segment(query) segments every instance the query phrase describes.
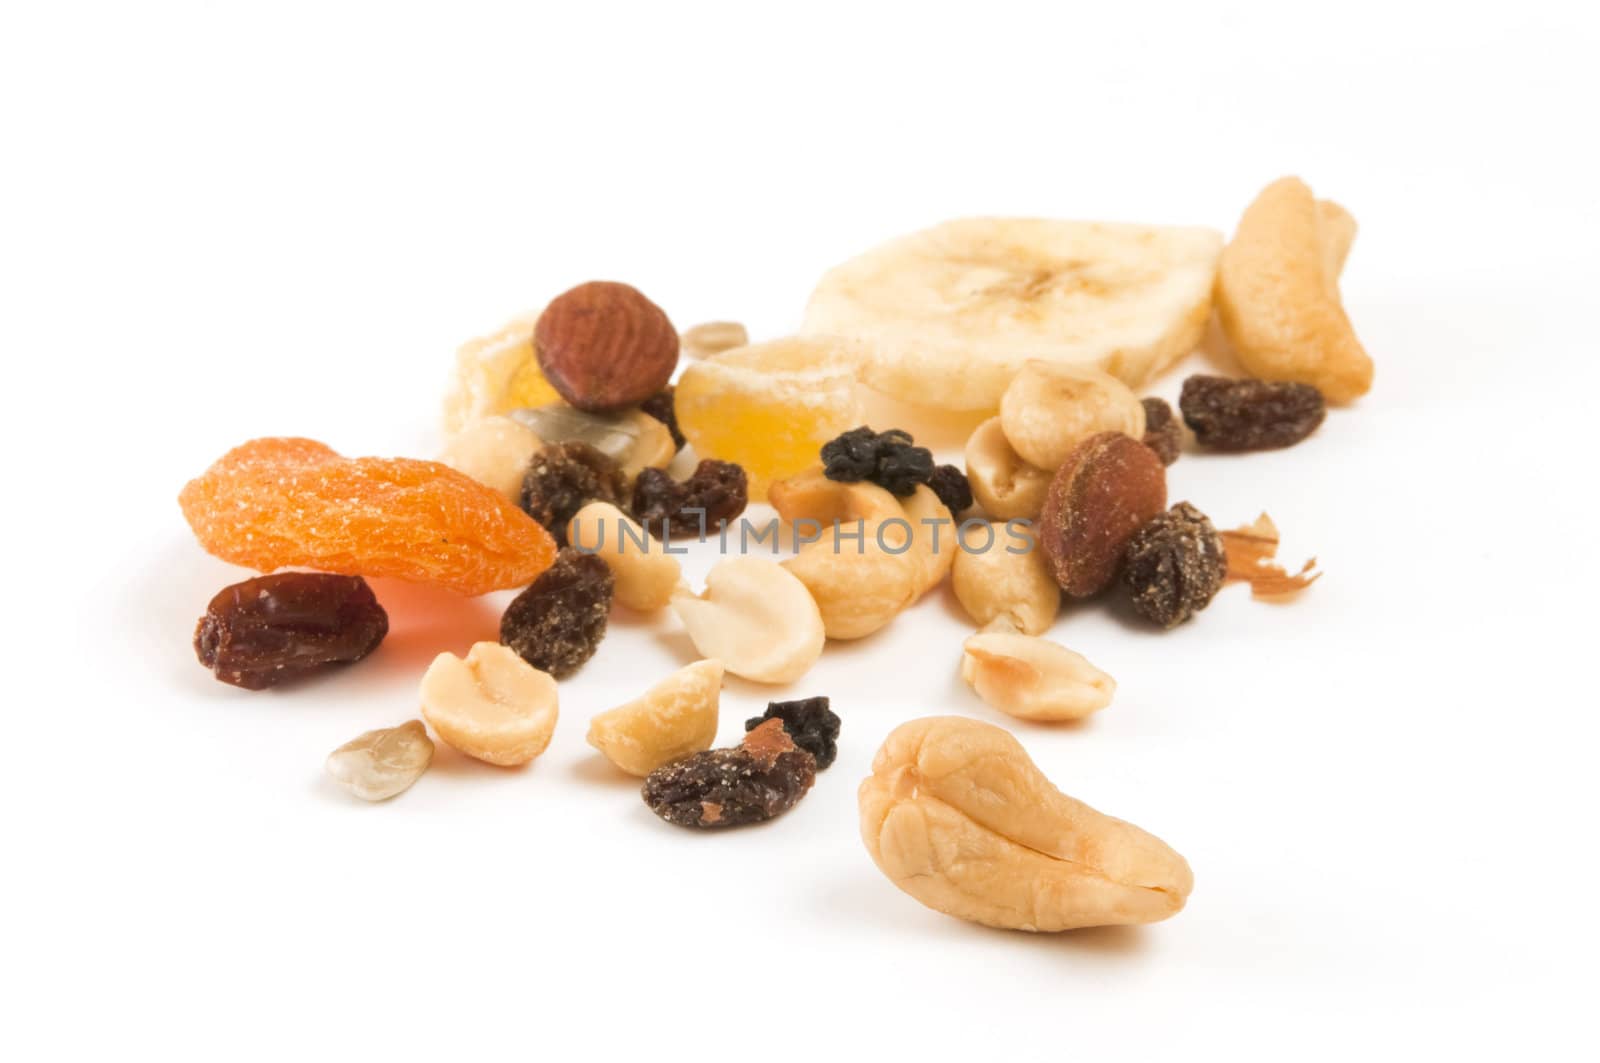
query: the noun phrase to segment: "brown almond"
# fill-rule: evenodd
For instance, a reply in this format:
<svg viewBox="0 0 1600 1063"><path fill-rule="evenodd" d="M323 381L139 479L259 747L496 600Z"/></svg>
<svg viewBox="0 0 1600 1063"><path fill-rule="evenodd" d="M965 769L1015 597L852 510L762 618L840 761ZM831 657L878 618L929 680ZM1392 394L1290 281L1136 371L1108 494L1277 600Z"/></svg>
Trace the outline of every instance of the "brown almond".
<svg viewBox="0 0 1600 1063"><path fill-rule="evenodd" d="M1128 541L1139 527L1166 510L1165 469L1153 451L1138 440L1117 432L1106 432L1091 437L1076 447L1053 477L1040 515L1039 538L1057 582L1068 595L1084 599L1099 592L1116 579Z"/></svg>
<svg viewBox="0 0 1600 1063"><path fill-rule="evenodd" d="M632 286L616 282L596 281L580 285L553 299L540 316L534 329L534 341L541 370L554 389L572 406L591 412L613 411L640 404L665 388L678 361L679 337L664 311Z"/></svg>

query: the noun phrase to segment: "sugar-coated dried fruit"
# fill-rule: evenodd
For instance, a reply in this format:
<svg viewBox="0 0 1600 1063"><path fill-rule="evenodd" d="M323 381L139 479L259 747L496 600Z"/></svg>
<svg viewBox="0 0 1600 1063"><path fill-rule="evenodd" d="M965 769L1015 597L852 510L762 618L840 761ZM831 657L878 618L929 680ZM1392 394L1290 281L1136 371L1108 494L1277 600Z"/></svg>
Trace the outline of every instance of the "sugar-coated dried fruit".
<svg viewBox="0 0 1600 1063"><path fill-rule="evenodd" d="M1159 397L1147 397L1142 400L1145 416L1145 429L1142 441L1155 452L1165 467L1173 464L1180 455L1182 442L1181 427L1169 403Z"/></svg>
<svg viewBox="0 0 1600 1063"><path fill-rule="evenodd" d="M1181 502L1141 527L1128 543L1123 566L1123 580L1130 593L1133 606L1145 618L1169 630L1208 605L1222 585L1228 569L1228 557L1221 537L1205 514L1188 502Z"/></svg>
<svg viewBox="0 0 1600 1063"><path fill-rule="evenodd" d="M599 557L563 547L552 566L511 602L502 618L500 640L534 667L560 680L574 672L594 654L605 634L614 592L614 578L607 564Z"/></svg>
<svg viewBox="0 0 1600 1063"><path fill-rule="evenodd" d="M974 503L974 496L966 474L957 466L946 464L936 467L929 479L928 485L953 515L958 515L971 508Z"/></svg>
<svg viewBox="0 0 1600 1063"><path fill-rule="evenodd" d="M521 508L550 533L558 545L565 546L568 525L572 517L588 502L597 500L617 504L622 502L626 494L626 480L619 465L594 447L580 442L549 443L536 452L525 473L521 496Z"/></svg>
<svg viewBox="0 0 1600 1063"><path fill-rule="evenodd" d="M1197 374L1184 381L1179 402L1183 418L1202 446L1225 451L1244 451L1288 447L1308 437L1323 422L1326 411L1323 395L1311 384L1234 379Z"/></svg>
<svg viewBox="0 0 1600 1063"><path fill-rule="evenodd" d="M675 403L675 388L670 385L640 404L639 409L649 416L654 418L667 427L672 437L675 448L681 450L687 441L677 423Z"/></svg>
<svg viewBox="0 0 1600 1063"><path fill-rule="evenodd" d="M876 432L865 425L845 432L822 446L821 457L827 478L843 482L871 481L899 496L911 495L918 485L927 483L934 472L933 458L929 449L915 446L909 433L896 429Z"/></svg>
<svg viewBox="0 0 1600 1063"><path fill-rule="evenodd" d="M1268 599L1290 596L1308 587L1323 574L1316 570L1316 558L1308 559L1299 571L1292 575L1275 560L1280 538L1276 525L1265 512L1250 525L1219 533L1226 551L1227 563L1226 580L1244 580L1252 586L1252 597Z"/></svg>
<svg viewBox="0 0 1600 1063"><path fill-rule="evenodd" d="M315 573L287 572L251 579L225 588L212 599L194 634L194 646L199 660L223 682L256 691L333 665L357 662L375 649L388 631L387 615L361 577Z"/></svg>
<svg viewBox="0 0 1600 1063"><path fill-rule="evenodd" d="M533 333L536 316L530 314L516 319L495 333L468 341L458 349L453 384L444 404L444 431L451 436L477 418L504 414L511 410L554 402L560 397L539 369L533 345Z"/></svg>
<svg viewBox="0 0 1600 1063"><path fill-rule="evenodd" d="M353 795L367 801L382 801L397 795L410 787L429 768L434 752L434 745L420 720L412 720L400 726L367 731L333 751L325 761L325 769L330 776Z"/></svg>
<svg viewBox="0 0 1600 1063"><path fill-rule="evenodd" d="M841 719L830 709L830 700L826 695L809 698L769 703L762 716L748 719L745 724L746 732L752 731L770 720L777 719L796 745L813 756L818 771L824 770L833 763L837 755L837 740L841 727Z"/></svg>
<svg viewBox="0 0 1600 1063"><path fill-rule="evenodd" d="M445 652L437 656L424 674L419 691L423 716L446 744L470 757L501 766L516 766L529 762L547 749L559 717L557 684L551 676L531 666L508 647L494 642L474 643L464 659Z"/></svg>
<svg viewBox="0 0 1600 1063"><path fill-rule="evenodd" d="M744 470L736 464L715 459L704 459L689 478L679 483L661 469L643 469L635 480L631 502L633 516L657 539L700 537L714 532L743 513L748 503L748 479Z"/></svg>
<svg viewBox="0 0 1600 1063"><path fill-rule="evenodd" d="M257 439L232 450L184 488L178 501L203 548L226 561L263 571L294 566L347 575L392 576L411 581L436 584L470 596L525 585L548 566L556 551L552 536L496 491L443 464L408 459L344 458L322 443L298 438Z"/></svg>
<svg viewBox="0 0 1600 1063"><path fill-rule="evenodd" d="M716 829L766 821L788 811L808 792L814 782L817 765L811 754L795 745L780 720L774 719L750 731L739 747L701 752L656 769L647 777L641 793L645 802L662 820L685 827Z"/></svg>
<svg viewBox="0 0 1600 1063"><path fill-rule="evenodd" d="M551 385L568 403L582 410L613 411L636 405L667 386L680 354L678 335L664 311L631 285L597 280L580 285L556 297L541 314L535 326L534 339L540 367Z"/></svg>
<svg viewBox="0 0 1600 1063"><path fill-rule="evenodd" d="M1072 597L1090 597L1108 586L1117 576L1127 543L1137 529L1166 509L1165 470L1153 451L1137 440L1117 432L1099 433L1079 445L1052 479L1037 526L1040 544L1049 559L1058 584Z"/></svg>

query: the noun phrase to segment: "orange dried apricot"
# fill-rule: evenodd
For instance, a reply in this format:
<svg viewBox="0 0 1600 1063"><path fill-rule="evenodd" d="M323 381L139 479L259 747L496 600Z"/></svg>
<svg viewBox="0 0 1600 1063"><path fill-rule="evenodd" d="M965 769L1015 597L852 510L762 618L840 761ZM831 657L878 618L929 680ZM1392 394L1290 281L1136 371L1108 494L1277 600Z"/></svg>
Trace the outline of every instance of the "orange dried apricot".
<svg viewBox="0 0 1600 1063"><path fill-rule="evenodd" d="M222 559L264 572L295 565L343 575L387 576L443 586L469 596L527 584L551 565L556 547L548 532L497 492L440 463L408 459L344 458L323 443L301 438L263 438L236 447L182 489L178 502L203 548Z"/></svg>

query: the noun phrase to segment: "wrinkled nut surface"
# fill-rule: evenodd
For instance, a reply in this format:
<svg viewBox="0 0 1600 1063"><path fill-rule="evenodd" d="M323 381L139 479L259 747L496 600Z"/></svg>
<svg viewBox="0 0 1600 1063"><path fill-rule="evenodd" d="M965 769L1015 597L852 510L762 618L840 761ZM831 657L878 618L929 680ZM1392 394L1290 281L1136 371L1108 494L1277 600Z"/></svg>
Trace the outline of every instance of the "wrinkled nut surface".
<svg viewBox="0 0 1600 1063"><path fill-rule="evenodd" d="M1356 229L1353 217L1336 203L1315 200L1309 187L1297 177L1285 177L1268 186L1244 212L1234 236L1221 253L1215 291L1217 315L1244 369L1260 379L1315 385L1331 402L1348 402L1368 392L1374 375L1373 362L1359 341L1342 306L1337 280Z"/></svg>
<svg viewBox="0 0 1600 1063"><path fill-rule="evenodd" d="M720 693L724 671L721 661L704 660L677 671L655 685L641 697L593 717L586 740L619 769L641 778L663 765L711 747L717 732Z"/></svg>
<svg viewBox="0 0 1600 1063"><path fill-rule="evenodd" d="M568 290L552 300L536 321L533 338L540 368L548 382L569 404L582 410L598 412L615 411L641 403L665 388L678 361L679 337L664 311L635 287L617 282L592 281Z"/></svg>
<svg viewBox="0 0 1600 1063"><path fill-rule="evenodd" d="M804 584L777 563L764 558L745 556L724 559L708 572L705 591L699 597L682 590L670 602L701 655L722 661L728 672L761 683L789 683L801 677L820 657L826 636L819 608Z"/></svg>
<svg viewBox="0 0 1600 1063"><path fill-rule="evenodd" d="M883 628L917 598L923 575L904 517L897 517L890 521L854 521L828 526L818 541L809 543L781 566L800 580L815 602L828 638L844 640L862 638Z"/></svg>
<svg viewBox="0 0 1600 1063"><path fill-rule="evenodd" d="M835 522L878 521L904 516L899 499L882 487L869 482L842 482L828 479L819 466L771 483L768 488L767 500L786 524L792 525L804 521L815 522L819 530L831 527Z"/></svg>
<svg viewBox="0 0 1600 1063"><path fill-rule="evenodd" d="M749 339L746 327L737 322L715 321L700 324L689 328L680 335L680 348L685 355L692 358L705 358L734 348L748 345Z"/></svg>
<svg viewBox="0 0 1600 1063"><path fill-rule="evenodd" d="M950 511L928 485L918 485L913 495L898 501L911 530L911 541L908 555L916 567L917 577L915 597L919 598L939 585L950 572L959 549L957 537L958 525L952 518Z"/></svg>
<svg viewBox="0 0 1600 1063"><path fill-rule="evenodd" d="M999 416L981 423L968 439L965 450L966 470L973 495L986 514L994 520L1033 519L1039 515L1051 478L1051 472L1030 465L1018 455L1007 440Z"/></svg>
<svg viewBox="0 0 1600 1063"><path fill-rule="evenodd" d="M1051 482L1037 526L1040 544L1063 591L1076 598L1090 597L1108 586L1120 572L1125 547L1137 529L1166 510L1165 468L1155 453L1138 439L1107 431L1082 442L1059 468Z"/></svg>
<svg viewBox="0 0 1600 1063"><path fill-rule="evenodd" d="M581 551L602 557L614 576L614 599L629 608L643 613L665 608L682 582L681 568L677 560L665 553L665 545L651 537L640 525L610 503L596 501L583 506L568 523L567 542Z"/></svg>
<svg viewBox="0 0 1600 1063"><path fill-rule="evenodd" d="M858 794L863 842L876 864L895 885L931 909L987 926L1033 931L1056 931L1089 926L1150 923L1166 919L1182 909L1194 883L1187 861L1159 838L1061 793L1033 763L1016 739L998 727L959 717L935 717L908 722L889 734Z"/></svg>
<svg viewBox="0 0 1600 1063"><path fill-rule="evenodd" d="M447 440L439 459L443 463L498 491L514 503L519 500L524 476L533 455L541 445L539 437L529 428L506 416L492 415L472 420Z"/></svg>
<svg viewBox="0 0 1600 1063"><path fill-rule="evenodd" d="M1022 526L970 525L962 533L963 548L956 551L952 571L952 586L959 602L980 628L1002 618L1015 630L1027 635L1040 635L1053 624L1061 604L1061 591L1030 529Z"/></svg>
<svg viewBox="0 0 1600 1063"><path fill-rule="evenodd" d="M1058 644L1039 637L996 629L971 636L965 642L961 669L963 678L986 703L1017 718L1043 722L1079 720L1111 704L1116 685L1110 676L1096 668L1081 655Z"/></svg>
<svg viewBox="0 0 1600 1063"><path fill-rule="evenodd" d="M368 731L334 750L326 759L325 768L328 774L353 795L367 801L382 801L397 795L410 787L430 766L435 747L421 721L413 720L397 727Z"/></svg>
<svg viewBox="0 0 1600 1063"><path fill-rule="evenodd" d="M549 675L532 667L514 651L500 643L482 642L473 645L464 659L445 652L436 657L421 681L422 716L446 744L469 756L497 765L512 766L527 763L546 750L558 720L557 684Z"/></svg>
<svg viewBox="0 0 1600 1063"><path fill-rule="evenodd" d="M1147 415L1139 398L1119 379L1092 367L1029 361L1013 379L1002 397L999 415L1005 439L1021 458L1036 468L1056 470L1080 442L1102 431L1116 431L1142 440Z"/></svg>

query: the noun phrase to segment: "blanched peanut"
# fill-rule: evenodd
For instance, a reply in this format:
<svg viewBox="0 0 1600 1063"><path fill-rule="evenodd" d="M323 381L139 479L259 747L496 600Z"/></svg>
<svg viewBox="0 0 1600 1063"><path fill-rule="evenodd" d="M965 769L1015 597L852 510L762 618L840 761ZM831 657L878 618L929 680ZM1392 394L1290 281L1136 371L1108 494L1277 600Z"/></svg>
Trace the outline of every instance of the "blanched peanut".
<svg viewBox="0 0 1600 1063"><path fill-rule="evenodd" d="M702 656L722 660L728 672L761 683L788 683L802 676L820 656L826 636L818 606L802 581L771 560L743 555L722 560L707 575L705 592L699 597L681 589L670 602Z"/></svg>
<svg viewBox="0 0 1600 1063"><path fill-rule="evenodd" d="M911 525L912 542L908 555L916 566L918 574L915 597L919 598L937 586L951 570L959 549L957 538L957 525L946 506L928 486L919 484L914 493L900 502L906 521Z"/></svg>
<svg viewBox="0 0 1600 1063"><path fill-rule="evenodd" d="M610 503L596 501L583 506L569 523L567 533L568 543L584 552L595 554L604 560L614 575L614 599L634 611L649 612L665 607L682 581L680 565L675 558L665 553L665 545L652 538L635 522Z"/></svg>
<svg viewBox="0 0 1600 1063"><path fill-rule="evenodd" d="M612 764L632 775L644 777L657 768L687 755L710 748L717 732L719 699L724 669L720 661L704 660L675 672L651 688L641 697L593 717L587 736L588 743L602 753Z"/></svg>
<svg viewBox="0 0 1600 1063"><path fill-rule="evenodd" d="M903 516L888 521L854 521L827 526L820 540L805 545L795 556L783 562L783 567L799 579L815 602L828 638L849 639L862 638L884 627L916 598L923 574Z"/></svg>
<svg viewBox="0 0 1600 1063"><path fill-rule="evenodd" d="M519 498L524 476L533 455L541 445L540 439L532 430L508 417L493 415L474 419L447 440L439 459L443 463L502 493L515 503Z"/></svg>
<svg viewBox="0 0 1600 1063"><path fill-rule="evenodd" d="M680 348L685 356L696 359L709 357L727 350L748 345L749 339L746 328L738 322L716 321L699 324L689 328L680 335Z"/></svg>
<svg viewBox="0 0 1600 1063"><path fill-rule="evenodd" d="M1030 465L1017 454L1006 439L1000 418L994 417L982 423L969 438L965 450L965 459L968 478L975 499L989 517L996 520L1033 519L1039 515L1052 473Z"/></svg>
<svg viewBox="0 0 1600 1063"><path fill-rule="evenodd" d="M436 657L421 680L422 715L445 743L465 754L492 764L507 766L525 764L546 750L559 717L556 680L529 665L516 652L496 642L474 643L465 659L446 652Z"/></svg>
<svg viewBox="0 0 1600 1063"><path fill-rule="evenodd" d="M969 525L962 533L963 548L956 552L952 573L953 588L959 602L978 626L984 627L1003 617L1014 630L1026 635L1042 634L1054 621L1060 608L1061 592L1052 575L1047 560L1037 546L1030 529L1023 526Z"/></svg>
<svg viewBox="0 0 1600 1063"><path fill-rule="evenodd" d="M820 467L815 467L769 485L767 501L790 526L803 521L815 522L820 528L829 528L832 524L865 520L883 520L903 516L903 509L894 495L878 485L868 482L839 482L827 478Z"/></svg>
<svg viewBox="0 0 1600 1063"><path fill-rule="evenodd" d="M888 736L858 792L862 838L874 862L896 886L933 910L993 927L1034 931L1055 931L1088 926L1149 923L1168 918L1182 909L1194 883L1187 861L1157 837L1061 793L1036 767L1016 739L996 726L958 717L935 717L905 723Z"/></svg>
<svg viewBox="0 0 1600 1063"><path fill-rule="evenodd" d="M1080 442L1103 431L1118 431L1139 440L1144 436L1146 415L1140 399L1119 379L1092 367L1034 361L1027 362L1003 393L999 417L1007 442L1023 460L1040 469L1056 470Z"/></svg>
<svg viewBox="0 0 1600 1063"><path fill-rule="evenodd" d="M1056 643L1033 636L994 630L970 636L963 645L962 676L985 702L998 709L1021 719L1051 722L1081 719L1109 705L1115 692L1115 682L1080 655Z"/></svg>

